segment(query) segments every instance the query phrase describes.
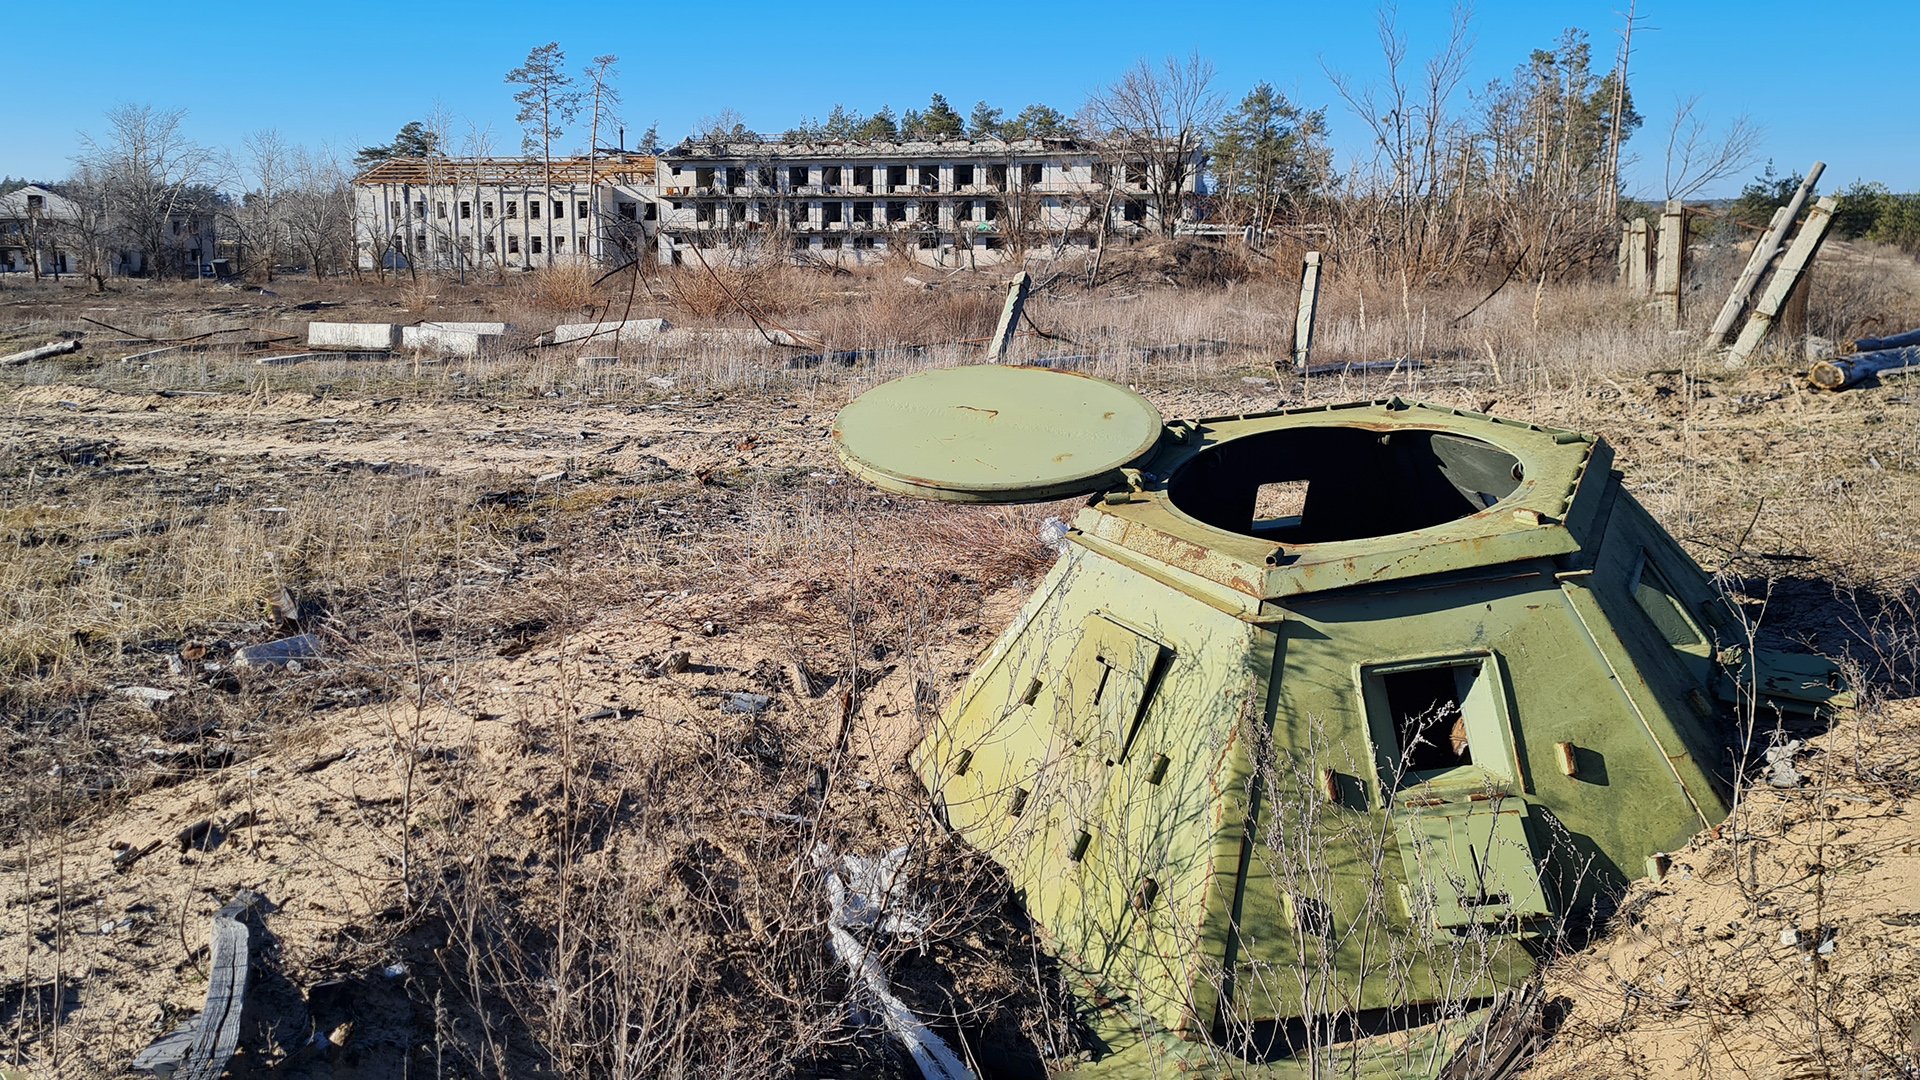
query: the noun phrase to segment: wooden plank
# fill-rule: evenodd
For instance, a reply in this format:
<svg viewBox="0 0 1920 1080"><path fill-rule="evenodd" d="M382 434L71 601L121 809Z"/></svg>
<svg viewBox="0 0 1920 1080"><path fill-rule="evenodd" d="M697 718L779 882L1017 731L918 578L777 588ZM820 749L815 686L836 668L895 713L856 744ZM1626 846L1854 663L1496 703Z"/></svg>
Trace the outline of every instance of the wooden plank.
<svg viewBox="0 0 1920 1080"><path fill-rule="evenodd" d="M1735 364L1746 363L1768 335L1799 280L1810 266L1831 225L1833 213L1837 207L1837 198L1829 196L1819 200L1798 232L1730 352L1729 361Z"/></svg>
<svg viewBox="0 0 1920 1080"><path fill-rule="evenodd" d="M1683 203L1679 200L1670 200L1665 203L1659 223L1654 288L1654 294L1670 328L1679 328L1681 319L1682 291L1687 248L1686 237L1686 216Z"/></svg>
<svg viewBox="0 0 1920 1080"><path fill-rule="evenodd" d="M1808 171L1802 183L1788 203L1776 212L1768 228L1758 241L1733 289L1710 329L1706 343L1707 348L1718 348L1724 341L1747 306L1754 290L1779 251L1784 239L1814 190L1824 169L1824 162L1816 161Z"/></svg>
<svg viewBox="0 0 1920 1080"><path fill-rule="evenodd" d="M244 888L213 916L210 949L209 980L205 1010L191 1024L191 1042L184 1031L177 1028L135 1057L134 1067L159 1075L170 1075L176 1080L220 1080L238 1047L251 963L250 945L261 896Z"/></svg>
<svg viewBox="0 0 1920 1080"><path fill-rule="evenodd" d="M990 363L1001 363L1004 359L1031 287L1031 276L1023 270L1009 282L1009 291L997 325L988 347L987 357Z"/></svg>
<svg viewBox="0 0 1920 1080"><path fill-rule="evenodd" d="M1305 371L1309 363L1317 311L1317 303L1323 254L1318 251L1308 251L1303 260L1301 292L1297 311L1292 353L1294 368L1299 371Z"/></svg>

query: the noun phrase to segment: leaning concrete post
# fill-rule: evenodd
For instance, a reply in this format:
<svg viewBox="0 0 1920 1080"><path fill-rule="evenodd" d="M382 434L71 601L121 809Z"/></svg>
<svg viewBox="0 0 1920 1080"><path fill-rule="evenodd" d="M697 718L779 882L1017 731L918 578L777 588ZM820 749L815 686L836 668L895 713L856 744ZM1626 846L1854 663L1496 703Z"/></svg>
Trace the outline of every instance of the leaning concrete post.
<svg viewBox="0 0 1920 1080"><path fill-rule="evenodd" d="M1682 288L1687 247L1686 240L1686 214L1681 200L1668 200L1664 206L1659 224L1654 294L1670 328L1679 329L1681 317Z"/></svg>
<svg viewBox="0 0 1920 1080"><path fill-rule="evenodd" d="M995 364L1003 361L1012 336L1015 332L1031 285L1031 276L1023 270L1010 281L1008 294L996 328L988 348L988 360Z"/></svg>
<svg viewBox="0 0 1920 1080"><path fill-rule="evenodd" d="M1293 364L1298 369L1303 370L1308 366L1317 311L1317 301L1322 261L1322 253L1318 251L1309 251L1304 256L1301 290L1293 341Z"/></svg>

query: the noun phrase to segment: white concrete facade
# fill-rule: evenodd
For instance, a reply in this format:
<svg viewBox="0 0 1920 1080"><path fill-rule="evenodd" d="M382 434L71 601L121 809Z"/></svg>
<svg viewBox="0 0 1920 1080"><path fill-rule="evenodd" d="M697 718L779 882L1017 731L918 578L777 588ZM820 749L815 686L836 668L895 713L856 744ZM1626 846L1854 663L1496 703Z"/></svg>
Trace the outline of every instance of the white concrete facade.
<svg viewBox="0 0 1920 1080"><path fill-rule="evenodd" d="M690 248L723 253L768 248L855 264L904 249L923 262L953 266L981 265L1093 246L1101 237L1145 235L1159 230L1162 214L1144 168L1113 161L1097 147L1074 140L955 139L904 143L686 143L660 155L657 180L662 206L658 232L659 259L666 264L694 262ZM1200 170L1195 160L1182 191L1191 195Z"/></svg>
<svg viewBox="0 0 1920 1080"><path fill-rule="evenodd" d="M551 170L539 159L394 159L369 169L354 179L356 241L362 268L523 269L581 262L620 263L653 249L653 223L657 213L652 181L653 158L636 155L610 155L607 159L556 159Z"/></svg>

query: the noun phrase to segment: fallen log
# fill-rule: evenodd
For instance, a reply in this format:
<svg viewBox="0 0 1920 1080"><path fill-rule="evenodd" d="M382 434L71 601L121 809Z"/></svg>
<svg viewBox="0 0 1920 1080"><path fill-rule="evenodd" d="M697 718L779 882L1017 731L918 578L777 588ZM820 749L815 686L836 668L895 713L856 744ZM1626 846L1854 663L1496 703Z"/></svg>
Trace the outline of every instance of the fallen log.
<svg viewBox="0 0 1920 1080"><path fill-rule="evenodd" d="M1834 357L1814 362L1808 373L1809 381L1817 388L1835 391L1854 385L1881 373L1920 366L1920 343L1903 347L1860 352L1848 356Z"/></svg>
<svg viewBox="0 0 1920 1080"><path fill-rule="evenodd" d="M1863 353L1897 349L1909 346L1920 345L1920 328L1882 338L1863 338L1852 341L1846 351L1850 353Z"/></svg>
<svg viewBox="0 0 1920 1080"><path fill-rule="evenodd" d="M199 1017L170 1032L138 1054L131 1065L135 1070L182 1080L219 1080L237 1051L241 1033L241 1019L249 982L249 955L253 925L259 921L261 897L244 888L213 917L209 981L205 1008Z"/></svg>
<svg viewBox="0 0 1920 1080"><path fill-rule="evenodd" d="M0 358L0 366L18 366L37 360L78 350L82 342L77 338L50 343L40 347L11 354Z"/></svg>

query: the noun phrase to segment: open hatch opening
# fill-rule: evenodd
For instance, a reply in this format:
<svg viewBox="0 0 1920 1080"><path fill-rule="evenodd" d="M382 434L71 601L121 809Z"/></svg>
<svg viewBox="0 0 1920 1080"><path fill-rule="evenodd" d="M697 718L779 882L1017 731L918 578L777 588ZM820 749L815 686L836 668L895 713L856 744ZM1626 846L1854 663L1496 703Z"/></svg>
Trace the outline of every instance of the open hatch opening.
<svg viewBox="0 0 1920 1080"><path fill-rule="evenodd" d="M1472 515L1511 495L1523 478L1522 464L1513 455L1479 439L1426 430L1377 431L1354 427L1324 426L1273 431L1232 440L1198 453L1172 476L1167 493L1175 507L1206 524L1231 532L1292 544L1361 539L1417 530Z"/></svg>

